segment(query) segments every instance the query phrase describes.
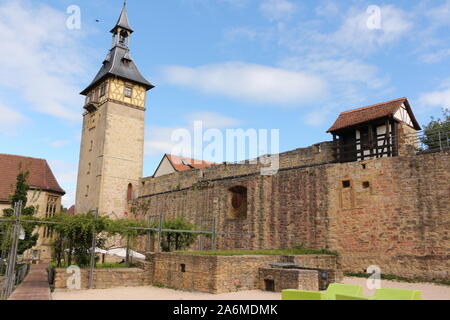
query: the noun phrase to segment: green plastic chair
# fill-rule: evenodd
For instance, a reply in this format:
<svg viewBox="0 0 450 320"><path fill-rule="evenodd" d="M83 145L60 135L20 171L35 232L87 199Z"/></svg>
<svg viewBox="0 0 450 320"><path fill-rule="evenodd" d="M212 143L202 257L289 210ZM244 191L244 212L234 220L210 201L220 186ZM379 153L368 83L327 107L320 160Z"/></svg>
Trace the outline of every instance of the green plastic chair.
<svg viewBox="0 0 450 320"><path fill-rule="evenodd" d="M387 289L377 289L374 296L370 298L373 300L422 300L422 292L417 290L413 290L393 289L389 289L385 288Z"/></svg>
<svg viewBox="0 0 450 320"><path fill-rule="evenodd" d="M344 295L340 294L336 294L336 300L344 300L348 301L359 300L363 300L365 301L374 300L369 297L362 296Z"/></svg>
<svg viewBox="0 0 450 320"><path fill-rule="evenodd" d="M282 290L282 300L336 300L336 294L356 296L362 296L362 287L358 286L333 283L335 284L330 284L326 292L307 291L301 290Z"/></svg>

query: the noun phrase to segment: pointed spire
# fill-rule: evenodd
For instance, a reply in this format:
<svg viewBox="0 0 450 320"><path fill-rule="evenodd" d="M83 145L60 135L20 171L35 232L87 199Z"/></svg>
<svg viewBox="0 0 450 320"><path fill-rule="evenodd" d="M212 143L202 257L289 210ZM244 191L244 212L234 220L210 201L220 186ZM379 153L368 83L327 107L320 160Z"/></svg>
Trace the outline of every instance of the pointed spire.
<svg viewBox="0 0 450 320"><path fill-rule="evenodd" d="M129 24L127 12L126 7L126 0L124 0L124 5L120 16L117 22L115 27L111 30L111 33L115 34L119 28L126 30L130 32L130 34L134 32L133 31Z"/></svg>

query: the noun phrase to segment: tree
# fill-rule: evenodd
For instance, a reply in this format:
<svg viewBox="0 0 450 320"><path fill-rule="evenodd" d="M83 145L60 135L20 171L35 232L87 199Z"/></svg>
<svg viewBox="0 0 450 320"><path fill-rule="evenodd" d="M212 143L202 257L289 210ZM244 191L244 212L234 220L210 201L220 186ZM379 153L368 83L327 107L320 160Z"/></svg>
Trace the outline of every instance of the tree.
<svg viewBox="0 0 450 320"><path fill-rule="evenodd" d="M436 119L432 116L431 121L428 125L424 125L424 137L421 138L421 142L429 149L436 149L442 147L448 147L450 144L450 109L447 108L442 110L443 114L443 118Z"/></svg>
<svg viewBox="0 0 450 320"><path fill-rule="evenodd" d="M27 207L27 197L29 189L29 185L27 184L27 180L29 176L29 171L23 171L21 169L18 175L17 174L15 193L10 197L11 201L11 208L5 209L3 213L4 217L14 217L14 206L16 202L22 201L22 217L25 217L29 219L32 219L36 211L36 207L32 206ZM33 234L36 225L31 223L21 224L25 232L25 236L24 240L20 240L18 246L18 254L22 254L36 245L38 238L38 234ZM2 247L1 243L0 247Z"/></svg>
<svg viewBox="0 0 450 320"><path fill-rule="evenodd" d="M168 252L185 250L190 248L194 243L199 235L192 233L164 232L163 232L162 235L161 247L164 252ZM179 217L171 220L163 221L163 229L176 230L195 230L196 226L182 218Z"/></svg>
<svg viewBox="0 0 450 320"><path fill-rule="evenodd" d="M103 216L96 217L93 213L70 215L60 213L54 217L46 218L45 221L50 222L57 222L49 227L56 233L56 237L53 246L54 257L58 267L64 264L69 266L74 263L80 267L86 267L90 265L90 259L93 236L95 235L96 239L96 248L105 249L109 238L119 235L124 238L126 238L128 243L131 243L137 236L145 234L146 230L140 230L146 225L138 221L134 221L125 219L113 220L111 218Z"/></svg>
<svg viewBox="0 0 450 320"><path fill-rule="evenodd" d="M56 232L56 238L53 244L54 256L59 267L64 260L69 267L73 262L80 267L85 267L90 265L90 251L94 234L97 236L97 248L103 248L107 238L98 235L106 231L108 223L107 222L108 218L100 217L95 220L95 215L91 213L72 216L60 213L54 217L45 219L50 222L58 223L49 227Z"/></svg>

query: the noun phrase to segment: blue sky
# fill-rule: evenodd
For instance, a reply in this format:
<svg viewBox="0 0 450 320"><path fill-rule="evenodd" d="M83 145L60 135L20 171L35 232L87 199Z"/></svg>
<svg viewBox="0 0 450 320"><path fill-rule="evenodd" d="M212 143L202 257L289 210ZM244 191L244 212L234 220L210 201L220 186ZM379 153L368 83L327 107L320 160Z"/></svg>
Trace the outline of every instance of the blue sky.
<svg viewBox="0 0 450 320"><path fill-rule="evenodd" d="M208 126L222 129L231 128L280 129L281 151L294 149L330 139L326 132L341 111L405 96L409 98L420 124L427 123L431 116L440 116L440 108L450 106L450 0L416 1L360 1L228 0L188 0L150 1L128 0L128 13L134 32L131 43L132 54L142 73L157 87L149 93L147 101L145 175L151 175L164 152L170 152L170 134L175 128L192 126L192 120L203 120ZM74 202L80 138L83 98L78 94L92 80L111 45L110 30L117 20L123 2L119 0L38 1L0 0L0 36L2 45L0 67L0 152L44 158L49 161L60 183L69 192L63 203L67 206ZM71 30L66 27L67 7L75 4L81 8L81 30ZM373 24L377 11L367 10L372 4L380 7L380 25Z"/></svg>

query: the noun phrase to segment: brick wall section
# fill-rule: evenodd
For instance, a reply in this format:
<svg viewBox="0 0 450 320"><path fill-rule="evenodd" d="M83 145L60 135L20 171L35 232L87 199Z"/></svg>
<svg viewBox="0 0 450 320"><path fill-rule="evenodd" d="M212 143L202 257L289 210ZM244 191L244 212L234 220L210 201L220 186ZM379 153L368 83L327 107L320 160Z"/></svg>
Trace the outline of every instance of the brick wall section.
<svg viewBox="0 0 450 320"><path fill-rule="evenodd" d="M214 216L217 220L218 232L228 234L217 238L218 248L238 248L247 249L270 248L290 248L301 245L309 247L326 247L327 209L326 196L328 192L325 166L280 172L274 176L266 176L256 175L233 178L210 182L207 187L201 189L193 187L187 190L158 194L142 199L149 207L150 214L164 212L166 220L180 215L200 227L204 219L210 221L203 224L203 230L211 230L211 220ZM234 220L230 218L231 204L228 190L235 186L243 186L247 188L248 208L247 219ZM142 215L136 219L144 219ZM193 248L199 248L198 244Z"/></svg>
<svg viewBox="0 0 450 320"><path fill-rule="evenodd" d="M328 245L330 249L338 251L342 256L342 262L344 270L361 272L371 265L379 265L385 274L394 274L407 277L418 277L444 279L450 279L450 155L445 152L425 155L383 159L360 163L339 164L328 166L327 177L330 190L328 198L329 206L328 214L329 218ZM351 180L351 188L343 189L341 180ZM365 181L370 182L370 187L365 189L361 184ZM362 164L367 164L364 170Z"/></svg>
<svg viewBox="0 0 450 320"><path fill-rule="evenodd" d="M150 285L150 275L142 269L134 268L116 268L114 269L96 269L94 272L94 289L105 289L119 287L136 287ZM67 280L73 274L69 274L65 271L68 269L57 268L55 271L55 289L67 289ZM89 270L85 269L81 269L81 289L87 289L89 282Z"/></svg>
<svg viewBox="0 0 450 320"><path fill-rule="evenodd" d="M334 269L337 264L335 256L327 256L321 259L316 256L297 256L290 258L282 256L218 256L188 255L165 253L157 253L153 254L148 254L147 258L151 265L149 268L152 283L184 290L214 293L219 293L234 292L244 290L253 290L259 288L259 269L268 267L273 263L286 261L287 259L302 263L306 267L316 268L317 267L323 267L327 269ZM320 260L320 265L314 264ZM325 265L327 260L329 264Z"/></svg>
<svg viewBox="0 0 450 320"><path fill-rule="evenodd" d="M319 272L315 270L291 270L271 268L260 268L259 271L259 284L258 289L262 290L266 290L266 280L274 280L274 292L280 292L287 289L293 289L315 291L319 291Z"/></svg>
<svg viewBox="0 0 450 320"><path fill-rule="evenodd" d="M254 166L222 166L166 176L154 179L143 179L146 184L143 192L151 214L164 212L166 217L183 216L200 227L202 219L217 218L217 232L225 232L229 235L218 237L218 249L233 249L237 248L256 249L286 248L302 245L307 247L337 251L341 254L343 267L346 271L361 272L371 265L379 265L385 274L395 274L400 276L450 279L450 153L437 153L407 156L341 164L316 165L291 169L284 168L275 176L248 175L236 176L254 170ZM228 214L231 206L228 189L238 185L248 187L248 217L243 220L230 220ZM290 155L281 163L300 164L307 151L302 148L300 153ZM351 180L351 187L344 189L342 184L343 180ZM327 154L323 149L321 154L316 147L316 156ZM369 188L363 188L363 182L369 182ZM202 229L209 229L211 225L205 224Z"/></svg>
<svg viewBox="0 0 450 320"><path fill-rule="evenodd" d="M25 279L13 293L8 300L51 300L50 288L48 280L47 264L40 264L38 265L31 265L30 270L28 274Z"/></svg>

